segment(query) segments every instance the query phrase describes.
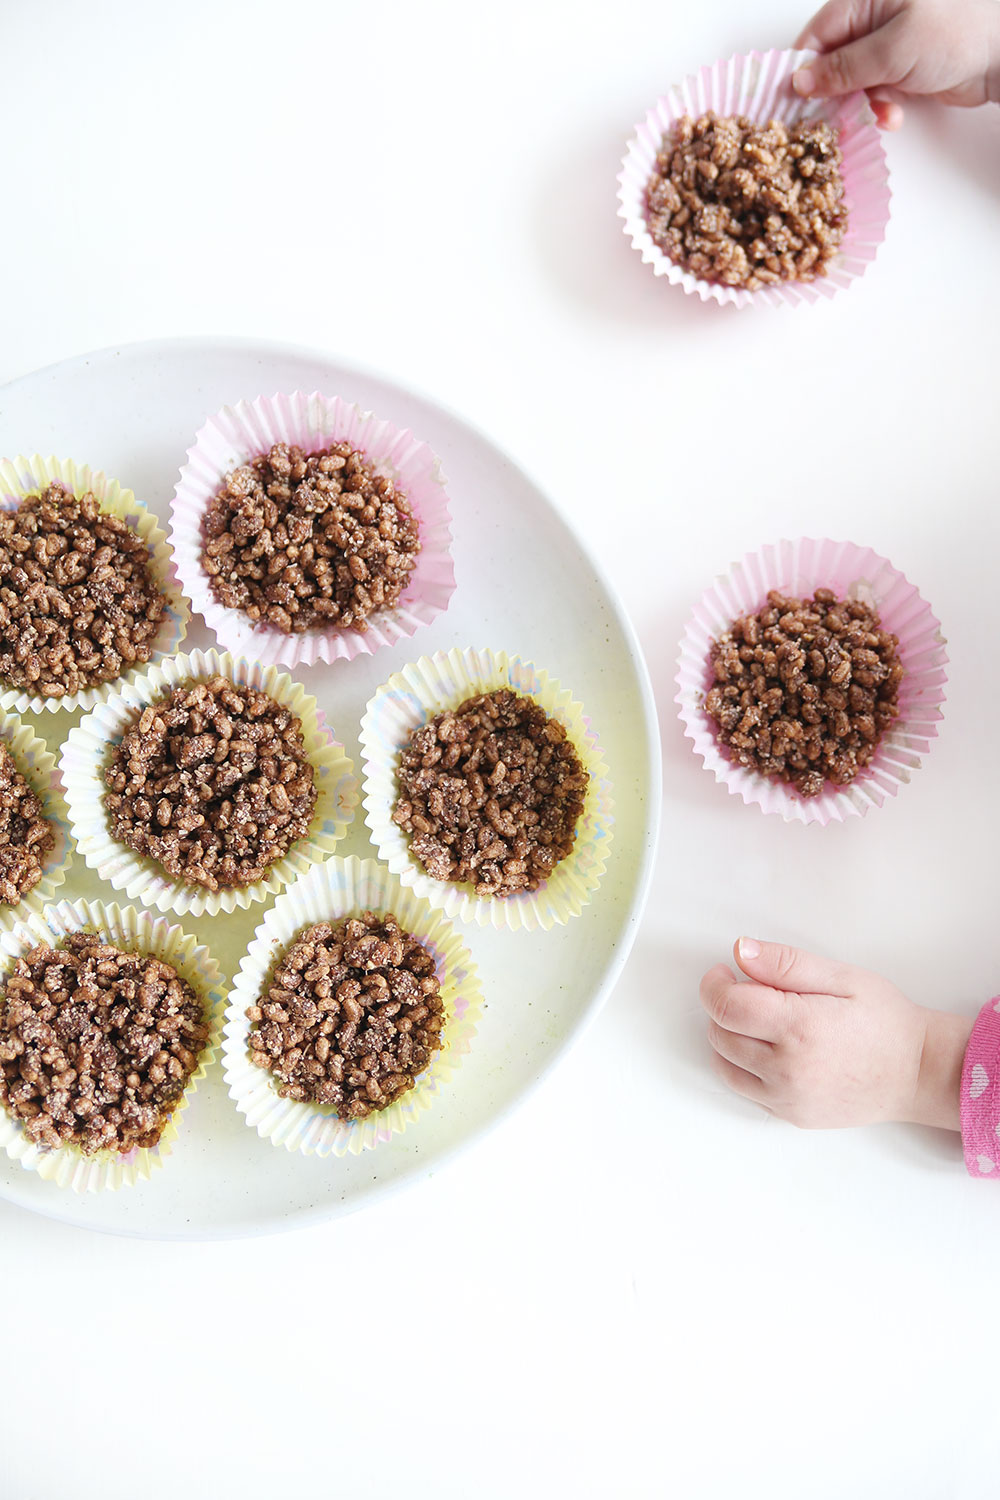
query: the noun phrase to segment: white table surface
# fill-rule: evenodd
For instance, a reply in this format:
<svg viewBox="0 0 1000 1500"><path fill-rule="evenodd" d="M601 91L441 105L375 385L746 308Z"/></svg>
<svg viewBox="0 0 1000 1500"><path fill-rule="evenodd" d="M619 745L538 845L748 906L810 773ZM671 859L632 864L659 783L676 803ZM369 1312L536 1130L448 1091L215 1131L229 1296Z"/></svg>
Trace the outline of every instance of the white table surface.
<svg viewBox="0 0 1000 1500"><path fill-rule="evenodd" d="M864 279L829 303L780 312L707 308L654 278L627 245L615 216L615 172L632 124L668 83L721 54L788 43L807 14L790 0L486 5L175 0L171 6L42 0L0 12L4 129L1 381L89 348L175 334L241 334L313 345L376 367L464 411L532 472L604 559L642 634L660 703L666 796L658 871L642 936L608 1008L539 1094L482 1145L425 1184L338 1224L225 1246L134 1243L67 1229L0 1204L0 1492L6 1500L283 1494L492 1497L987 1497L1000 1486L1000 1431L996 1419L1000 1190L965 1177L957 1137L898 1127L802 1134L721 1093L708 1070L696 981L742 930L813 946L889 973L918 1000L970 1012L1000 985L995 889L1000 652L993 611L997 524L997 256L1000 233L1000 111L915 113L888 145L894 197L888 239ZM788 827L727 795L689 754L672 706L675 645L692 598L734 557L780 535L847 535L891 557L935 605L950 643L949 697L940 741L899 799L846 827Z"/></svg>

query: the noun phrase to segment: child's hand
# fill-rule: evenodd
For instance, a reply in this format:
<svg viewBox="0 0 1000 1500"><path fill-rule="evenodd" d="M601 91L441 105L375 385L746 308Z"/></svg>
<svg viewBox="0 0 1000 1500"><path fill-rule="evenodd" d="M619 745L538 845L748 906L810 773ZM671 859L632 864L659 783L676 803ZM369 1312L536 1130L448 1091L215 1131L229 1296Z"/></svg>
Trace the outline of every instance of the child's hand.
<svg viewBox="0 0 1000 1500"><path fill-rule="evenodd" d="M793 84L800 94L811 97L834 97L867 88L877 119L884 128L895 129L902 123L903 112L895 94L929 96L949 104L973 106L1000 99L1000 4L995 0L829 0L805 28L795 45L823 54L794 75Z"/></svg>
<svg viewBox="0 0 1000 1500"><path fill-rule="evenodd" d="M753 983L738 982L728 965L717 965L702 978L700 1000L710 1016L709 1033L717 1073L735 1090L796 1125L812 1128L852 1126L896 1119L959 1130L959 1094L962 1064L972 1022L966 1018L918 1007L889 982L876 975L790 948L743 938L734 947L736 962Z"/></svg>

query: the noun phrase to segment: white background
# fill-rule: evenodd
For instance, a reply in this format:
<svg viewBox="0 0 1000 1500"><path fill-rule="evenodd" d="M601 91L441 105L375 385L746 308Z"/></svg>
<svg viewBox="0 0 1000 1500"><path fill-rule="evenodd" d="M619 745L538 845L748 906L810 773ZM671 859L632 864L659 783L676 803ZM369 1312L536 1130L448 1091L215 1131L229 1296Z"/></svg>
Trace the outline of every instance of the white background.
<svg viewBox="0 0 1000 1500"><path fill-rule="evenodd" d="M0 1492L5 1500L287 1494L465 1497L988 1497L1000 1483L996 1349L1000 1191L965 1178L957 1138L905 1128L802 1135L721 1094L708 1070L696 980L741 930L807 944L889 973L918 1000L970 1012L999 986L995 904L997 692L997 254L1000 231L1000 111L915 113L888 144L894 199L887 241L863 280L827 304L784 311L707 308L650 276L615 220L615 172L632 124L669 83L718 55L790 42L806 16L791 0L590 4L90 3L49 2L0 12L3 130L0 381L89 348L171 334L241 334L310 344L382 369L469 414L534 474L608 565L643 636L660 705L666 789L659 866L643 934L606 1012L539 1094L477 1150L425 1184L355 1218L281 1238L221 1245L146 1244L89 1236L0 1205ZM737 555L781 535L846 535L889 556L934 604L950 643L949 698L940 741L897 801L846 827L788 827L725 795L688 751L671 706L675 646L692 598Z"/></svg>

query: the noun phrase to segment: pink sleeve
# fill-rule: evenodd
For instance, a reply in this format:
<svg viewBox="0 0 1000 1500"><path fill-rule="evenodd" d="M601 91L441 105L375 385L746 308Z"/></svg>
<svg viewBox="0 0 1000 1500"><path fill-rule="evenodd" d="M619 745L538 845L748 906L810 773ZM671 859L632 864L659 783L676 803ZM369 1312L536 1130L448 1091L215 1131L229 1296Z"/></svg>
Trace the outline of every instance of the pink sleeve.
<svg viewBox="0 0 1000 1500"><path fill-rule="evenodd" d="M972 1177L1000 1177L1000 998L994 998L984 1006L974 1024L964 1060L961 1084L961 1127L966 1166Z"/></svg>

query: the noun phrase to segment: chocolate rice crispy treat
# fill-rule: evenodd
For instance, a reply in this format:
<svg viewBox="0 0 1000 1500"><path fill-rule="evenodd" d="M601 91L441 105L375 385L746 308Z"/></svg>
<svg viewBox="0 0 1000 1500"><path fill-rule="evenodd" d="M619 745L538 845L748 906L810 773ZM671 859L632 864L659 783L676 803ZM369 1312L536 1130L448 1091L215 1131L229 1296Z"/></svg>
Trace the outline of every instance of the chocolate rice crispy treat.
<svg viewBox="0 0 1000 1500"><path fill-rule="evenodd" d="M310 829L317 793L298 718L266 694L218 676L178 687L134 715L105 772L105 803L114 839L155 860L174 878L216 890L253 885Z"/></svg>
<svg viewBox="0 0 1000 1500"><path fill-rule="evenodd" d="M849 784L874 755L882 735L898 714L897 699L904 672L897 650L898 638L882 629L876 610L857 600L841 600L829 589L818 588L811 599L799 600L771 590L763 610L737 618L727 632L711 644L710 661L716 685L706 694L705 710L720 728L718 737L737 764L790 784L805 798L822 793L826 779L839 786Z"/></svg>
<svg viewBox="0 0 1000 1500"><path fill-rule="evenodd" d="M246 1010L252 1025L249 1040L251 1062L273 1074L281 1097L330 1104L344 1119L358 1119L385 1108L410 1089L441 1045L445 1016L432 954L417 939L403 930L393 916L368 912L334 926L324 922L304 929L282 955L263 999Z"/></svg>
<svg viewBox="0 0 1000 1500"><path fill-rule="evenodd" d="M167 607L167 599L153 578L148 548L124 521L102 510L92 492L76 496L54 483L43 492L26 498L14 509L0 510L0 680L6 687L25 688L44 697L59 697L119 678L132 664L148 662Z"/></svg>
<svg viewBox="0 0 1000 1500"><path fill-rule="evenodd" d="M531 699L502 689L468 698L454 710L440 713L413 731L400 753L397 775L398 793L392 819L410 836L410 850L434 880L474 883L476 895L505 897L538 888L572 849L589 779L563 726Z"/></svg>
<svg viewBox="0 0 1000 1500"><path fill-rule="evenodd" d="M209 1034L201 1003L189 984L170 965L142 953L123 952L92 933L74 933L57 948L40 944L18 959L0 994L0 1103L22 1123L29 1139L49 1147L74 1145L87 1155L108 1149L121 1154L155 1145L198 1063Z"/></svg>
<svg viewBox="0 0 1000 1500"><path fill-rule="evenodd" d="M837 131L824 121L800 121L789 128L775 120L762 127L743 117L719 117L710 111L696 120L684 116L664 138L646 193L647 223L654 242L673 261L702 279L751 290L782 281L809 281L822 274L843 239L847 221Z"/></svg>
<svg viewBox="0 0 1000 1500"><path fill-rule="evenodd" d="M14 906L37 885L42 876L47 858L55 847L54 829L45 815L41 802L19 769L7 745L0 740L0 905Z"/></svg>
<svg viewBox="0 0 1000 1500"><path fill-rule="evenodd" d="M311 455L294 446L278 442L269 452L234 470L208 506L203 521L202 564L217 602L289 634L330 625L365 631L370 613L394 606L409 581L420 547L417 522L404 495L346 442Z"/></svg>

